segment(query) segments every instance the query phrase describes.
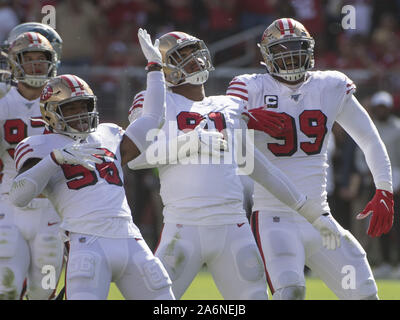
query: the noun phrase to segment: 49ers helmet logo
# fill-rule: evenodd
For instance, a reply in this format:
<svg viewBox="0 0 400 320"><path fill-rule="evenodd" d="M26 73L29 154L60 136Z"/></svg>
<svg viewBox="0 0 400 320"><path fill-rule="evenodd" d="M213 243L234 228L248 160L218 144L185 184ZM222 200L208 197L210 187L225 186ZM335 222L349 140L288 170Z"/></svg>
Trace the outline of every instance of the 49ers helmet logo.
<svg viewBox="0 0 400 320"><path fill-rule="evenodd" d="M43 90L40 98L42 101L46 101L47 100L52 96L53 92L53 90L51 86L49 85L47 85Z"/></svg>

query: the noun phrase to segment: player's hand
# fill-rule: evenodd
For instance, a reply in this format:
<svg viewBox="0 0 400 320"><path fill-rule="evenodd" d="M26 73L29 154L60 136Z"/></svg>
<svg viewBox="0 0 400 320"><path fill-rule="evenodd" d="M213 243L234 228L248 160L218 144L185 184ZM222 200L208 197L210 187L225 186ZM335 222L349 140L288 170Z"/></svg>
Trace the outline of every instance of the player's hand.
<svg viewBox="0 0 400 320"><path fill-rule="evenodd" d="M51 153L52 158L60 165L64 164L77 165L81 165L86 168L92 171L96 169L94 164L100 164L104 161L95 155L95 154L101 157L105 155L105 151L101 149L97 149L100 147L100 143L84 143L74 142L64 147L59 149L54 149Z"/></svg>
<svg viewBox="0 0 400 320"><path fill-rule="evenodd" d="M201 154L210 155L214 157L221 157L221 151L225 151L228 149L228 145L222 133L215 131L209 131L204 129L207 123L207 120L202 120L194 129L184 134L179 135L177 139L178 153L178 159L184 159L193 155L193 151L197 154Z"/></svg>
<svg viewBox="0 0 400 320"><path fill-rule="evenodd" d="M0 70L0 98L1 98L6 95L11 88L12 86L16 86L16 81L12 79L12 76L10 72L6 70Z"/></svg>
<svg viewBox="0 0 400 320"><path fill-rule="evenodd" d="M199 124L194 130L197 133L198 139L200 142L199 152L204 154L208 154L212 156L217 156L217 157L221 155L221 151L227 151L228 147L227 141L225 140L223 135L221 132L213 131L209 131L204 129L207 123L206 120L202 120Z"/></svg>
<svg viewBox="0 0 400 320"><path fill-rule="evenodd" d="M387 190L377 189L375 195L362 212L358 214L356 218L360 220L365 218L372 214L372 217L370 221L368 230L367 232L369 236L374 237L378 237L389 232L392 226L394 217L394 207L393 194Z"/></svg>
<svg viewBox="0 0 400 320"><path fill-rule="evenodd" d="M320 233L322 238L323 246L327 249L331 250L335 250L336 248L340 247L340 240L343 233L341 230L341 228L330 214L327 213L322 215L318 218L312 223L313 227L317 229Z"/></svg>
<svg viewBox="0 0 400 320"><path fill-rule="evenodd" d="M305 202L302 205L297 211L320 232L322 239L324 247L328 249L333 250L340 246L340 239L342 235L343 237L345 231L336 221L329 213L323 213L324 209L319 199L307 198Z"/></svg>
<svg viewBox="0 0 400 320"><path fill-rule="evenodd" d="M265 110L264 107L258 107L260 108L253 109L248 112L249 120L247 124L248 128L264 132L272 136L279 136L283 133L284 129L284 118L281 114L271 111Z"/></svg>
<svg viewBox="0 0 400 320"><path fill-rule="evenodd" d="M142 51L148 62L148 66L152 64L157 64L161 66L162 66L162 58L161 53L159 49L159 41L160 40L156 39L154 44L153 44L150 36L145 29L139 28L138 33L138 37L139 41Z"/></svg>

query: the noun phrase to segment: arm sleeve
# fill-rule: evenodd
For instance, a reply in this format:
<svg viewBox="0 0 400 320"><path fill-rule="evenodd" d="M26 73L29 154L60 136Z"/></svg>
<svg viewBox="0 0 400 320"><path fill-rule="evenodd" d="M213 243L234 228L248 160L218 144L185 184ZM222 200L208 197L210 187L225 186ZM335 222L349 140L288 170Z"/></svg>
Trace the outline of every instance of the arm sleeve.
<svg viewBox="0 0 400 320"><path fill-rule="evenodd" d="M10 197L11 201L15 206L19 207L23 207L29 204L31 200L41 194L44 189L47 185L50 179L60 168L51 157L52 156L48 155L31 168L28 170L15 177L10 191Z"/></svg>
<svg viewBox="0 0 400 320"><path fill-rule="evenodd" d="M129 109L128 113L128 117L129 123L131 123L142 115L143 103L144 101L145 91L142 91L137 94L136 94L134 98L131 106Z"/></svg>
<svg viewBox="0 0 400 320"><path fill-rule="evenodd" d="M251 141L251 138L242 136L242 148L246 155L246 162L253 162L253 169L248 172L249 176L271 193L278 199L285 204L296 211L303 205L306 200L306 198L280 169L275 166L258 150L254 146ZM242 119L241 122L242 132L247 132L247 125Z"/></svg>
<svg viewBox="0 0 400 320"><path fill-rule="evenodd" d="M195 129L183 134L174 135L168 138L164 132L161 129L158 133L157 138L149 147L136 158L128 163L128 167L133 170L134 170L158 167L169 164L176 164L180 161L192 156L193 153L198 154L200 144L198 132Z"/></svg>
<svg viewBox="0 0 400 320"><path fill-rule="evenodd" d="M342 108L336 120L353 139L363 152L367 163L373 177L376 188L386 190L392 192L392 176L390 160L385 146L374 124L368 114L355 97L352 95L344 100Z"/></svg>
<svg viewBox="0 0 400 320"><path fill-rule="evenodd" d="M159 128L161 124L165 110L165 83L164 74L160 71L153 71L148 73L147 78L147 89L143 104L142 116L131 123L127 128L125 133L128 138L132 140L141 152L142 152L151 144L152 140L147 139L147 135L150 130Z"/></svg>
<svg viewBox="0 0 400 320"><path fill-rule="evenodd" d="M242 100L243 102L247 104L249 95L248 90L248 83L245 82L244 79L235 76L229 84L226 93L227 96L230 96L234 98Z"/></svg>
<svg viewBox="0 0 400 320"><path fill-rule="evenodd" d="M157 167L160 165L149 163L146 154L146 152L142 152L139 156L127 163L128 168L129 168L132 170L137 170L153 168Z"/></svg>

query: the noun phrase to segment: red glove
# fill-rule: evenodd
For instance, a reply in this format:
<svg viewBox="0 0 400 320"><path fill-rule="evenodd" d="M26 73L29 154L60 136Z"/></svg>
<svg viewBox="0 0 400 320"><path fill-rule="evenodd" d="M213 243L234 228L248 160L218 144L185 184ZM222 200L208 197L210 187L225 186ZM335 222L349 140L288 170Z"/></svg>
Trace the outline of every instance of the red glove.
<svg viewBox="0 0 400 320"><path fill-rule="evenodd" d="M249 120L247 125L249 129L253 129L255 130L262 131L274 137L280 136L284 130L284 122L285 118L281 114L263 109L263 106L255 109L248 111Z"/></svg>
<svg viewBox="0 0 400 320"><path fill-rule="evenodd" d="M372 237L378 237L389 232L391 228L393 223L394 213L394 207L393 194L385 190L377 189L375 194L371 201L367 205L363 211L357 215L356 219L364 219L372 213L372 217L369 224L368 235Z"/></svg>

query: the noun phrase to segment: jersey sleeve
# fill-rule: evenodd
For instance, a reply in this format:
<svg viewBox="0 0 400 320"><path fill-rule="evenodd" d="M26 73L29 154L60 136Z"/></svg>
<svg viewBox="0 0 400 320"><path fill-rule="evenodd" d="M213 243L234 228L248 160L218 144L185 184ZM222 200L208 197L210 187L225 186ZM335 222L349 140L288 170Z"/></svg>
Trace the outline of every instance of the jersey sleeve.
<svg viewBox="0 0 400 320"><path fill-rule="evenodd" d="M142 112L144 99L145 93L147 91L142 91L138 93L137 93L134 98L131 107L129 108L128 115L129 122L131 123L135 120L141 116Z"/></svg>
<svg viewBox="0 0 400 320"><path fill-rule="evenodd" d="M226 95L236 102L239 102L241 105L241 116L243 120L247 123L249 119L248 109L249 93L248 87L248 83L247 79L243 76L237 76L232 79L228 86L226 93Z"/></svg>
<svg viewBox="0 0 400 320"><path fill-rule="evenodd" d="M231 82L229 84L226 93L226 95L233 97L237 99L241 99L247 103L248 101L248 97L249 93L248 88L248 83L245 78L241 76L238 76L233 78Z"/></svg>
<svg viewBox="0 0 400 320"><path fill-rule="evenodd" d="M356 86L353 81L344 74L336 71L330 72L333 77L335 87L331 87L336 96L341 97L341 102L336 119L336 122L348 133L361 149L364 154L365 158L374 180L375 185L378 189L382 189L392 191L392 177L390 160L385 146L377 130L375 125L365 109L359 102L355 96Z"/></svg>
<svg viewBox="0 0 400 320"><path fill-rule="evenodd" d="M353 138L364 154L366 161L371 172L377 189L383 189L392 192L392 176L390 160L385 146L373 122L367 112L352 94L350 99L346 99L343 107L336 120L349 135Z"/></svg>
<svg viewBox="0 0 400 320"><path fill-rule="evenodd" d="M229 84L227 89L226 94L237 100L241 100L245 107L245 112L249 111L256 108L261 107L261 105L257 105L254 100L259 94L263 89L265 79L262 74L245 74L234 77Z"/></svg>
<svg viewBox="0 0 400 320"><path fill-rule="evenodd" d="M356 91L356 86L354 82L347 76L343 73L338 71L327 71L328 75L330 78L331 85L329 89L333 91L330 92L335 92L335 98L339 97L340 101L339 114L343 108L351 98Z"/></svg>
<svg viewBox="0 0 400 320"><path fill-rule="evenodd" d="M33 136L25 139L20 142L15 149L14 158L16 168L17 172L19 171L25 162L29 159L33 158L37 158L41 159L48 155L50 151L47 144L40 138L42 136Z"/></svg>

